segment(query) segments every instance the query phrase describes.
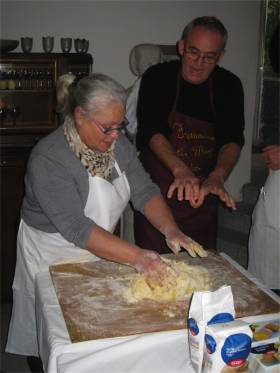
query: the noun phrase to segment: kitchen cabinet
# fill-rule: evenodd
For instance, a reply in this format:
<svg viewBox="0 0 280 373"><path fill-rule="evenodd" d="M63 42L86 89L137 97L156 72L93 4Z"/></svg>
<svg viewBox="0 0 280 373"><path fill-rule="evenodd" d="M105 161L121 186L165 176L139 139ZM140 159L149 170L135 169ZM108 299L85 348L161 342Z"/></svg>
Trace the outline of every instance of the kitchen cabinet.
<svg viewBox="0 0 280 373"><path fill-rule="evenodd" d="M55 129L58 125L58 120L55 110L56 103L55 92L55 85L59 76L67 72L71 72L80 77L88 74L92 71L93 59L90 54L74 53L9 53L0 55L0 171L1 211L0 240L1 286L0 297L1 303L12 302L12 287L16 258L16 239L20 215L20 209L24 192L24 178L28 157L33 147L41 138Z"/></svg>

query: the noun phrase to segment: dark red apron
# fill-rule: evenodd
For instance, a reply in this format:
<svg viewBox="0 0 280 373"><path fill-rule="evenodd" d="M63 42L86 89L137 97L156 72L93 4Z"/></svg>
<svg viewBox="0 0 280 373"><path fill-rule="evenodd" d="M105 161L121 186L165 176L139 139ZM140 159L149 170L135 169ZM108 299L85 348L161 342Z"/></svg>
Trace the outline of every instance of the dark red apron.
<svg viewBox="0 0 280 373"><path fill-rule="evenodd" d="M176 152L177 156L181 158L197 177L202 181L214 168L216 163L215 142L214 132L215 130L214 124L191 117L180 113L176 111L177 102L180 90L180 74L178 74L178 78L176 90L176 94L172 109L169 115L168 122L172 132L169 140ZM207 196L202 206L198 208L191 208L189 201L177 201L177 193L170 199L165 199L172 211L176 221L181 230L187 235L201 244L207 249L215 249L216 243L218 198L211 194ZM153 227L142 214L136 211L134 215L134 226L135 240L136 244L143 248L155 250L160 253L167 253L171 250L166 245L164 236ZM160 188L163 196L166 196L169 187L175 178L166 167L159 160L150 149L146 149L140 155L140 159L145 169L150 175L152 179ZM210 102L214 119L215 113L213 102L212 85L210 80L209 91Z"/></svg>

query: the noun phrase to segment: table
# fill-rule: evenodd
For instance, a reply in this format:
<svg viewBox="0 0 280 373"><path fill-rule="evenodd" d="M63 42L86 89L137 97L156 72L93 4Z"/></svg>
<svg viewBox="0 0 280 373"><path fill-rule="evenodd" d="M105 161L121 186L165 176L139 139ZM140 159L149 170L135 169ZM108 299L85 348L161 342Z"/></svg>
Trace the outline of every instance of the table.
<svg viewBox="0 0 280 373"><path fill-rule="evenodd" d="M49 272L38 272L35 282L36 302L36 313L40 355L42 359L45 372L50 373L144 373L179 373L183 372L194 373L189 361L187 329L164 332L150 333L125 337L109 338L83 342L71 343L63 316L56 295ZM225 254L220 254L241 272L254 282L276 301L280 304L280 298L269 290L263 288L261 284L245 270Z"/></svg>

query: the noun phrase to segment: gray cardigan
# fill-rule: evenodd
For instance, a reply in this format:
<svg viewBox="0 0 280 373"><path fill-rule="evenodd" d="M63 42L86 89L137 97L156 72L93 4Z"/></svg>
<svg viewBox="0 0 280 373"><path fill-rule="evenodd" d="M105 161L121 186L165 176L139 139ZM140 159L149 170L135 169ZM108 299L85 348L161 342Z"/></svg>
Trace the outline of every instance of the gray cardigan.
<svg viewBox="0 0 280 373"><path fill-rule="evenodd" d="M59 128L43 139L35 146L29 158L25 180L25 195L21 212L22 218L28 225L44 232L53 233L59 232L66 240L80 247L85 249L91 231L95 223L83 214L89 191L88 175L87 171L69 147L63 132L63 127ZM134 147L122 133L115 145L115 157L121 170L125 172L131 189L131 201L135 209L142 212L146 203L153 197L160 194L158 187L153 183L139 161ZM118 176L117 172L113 168L112 180Z"/></svg>

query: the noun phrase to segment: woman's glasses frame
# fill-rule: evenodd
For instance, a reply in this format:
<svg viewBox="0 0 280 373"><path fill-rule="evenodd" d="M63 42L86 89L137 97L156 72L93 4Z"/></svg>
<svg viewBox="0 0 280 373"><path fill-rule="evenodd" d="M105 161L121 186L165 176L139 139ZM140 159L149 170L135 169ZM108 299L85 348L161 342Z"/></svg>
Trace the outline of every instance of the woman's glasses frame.
<svg viewBox="0 0 280 373"><path fill-rule="evenodd" d="M117 127L105 127L99 122L95 119L93 118L92 120L99 130L105 135L109 135L114 133L115 132L119 133L126 128L129 123L129 122L126 117L123 122Z"/></svg>

